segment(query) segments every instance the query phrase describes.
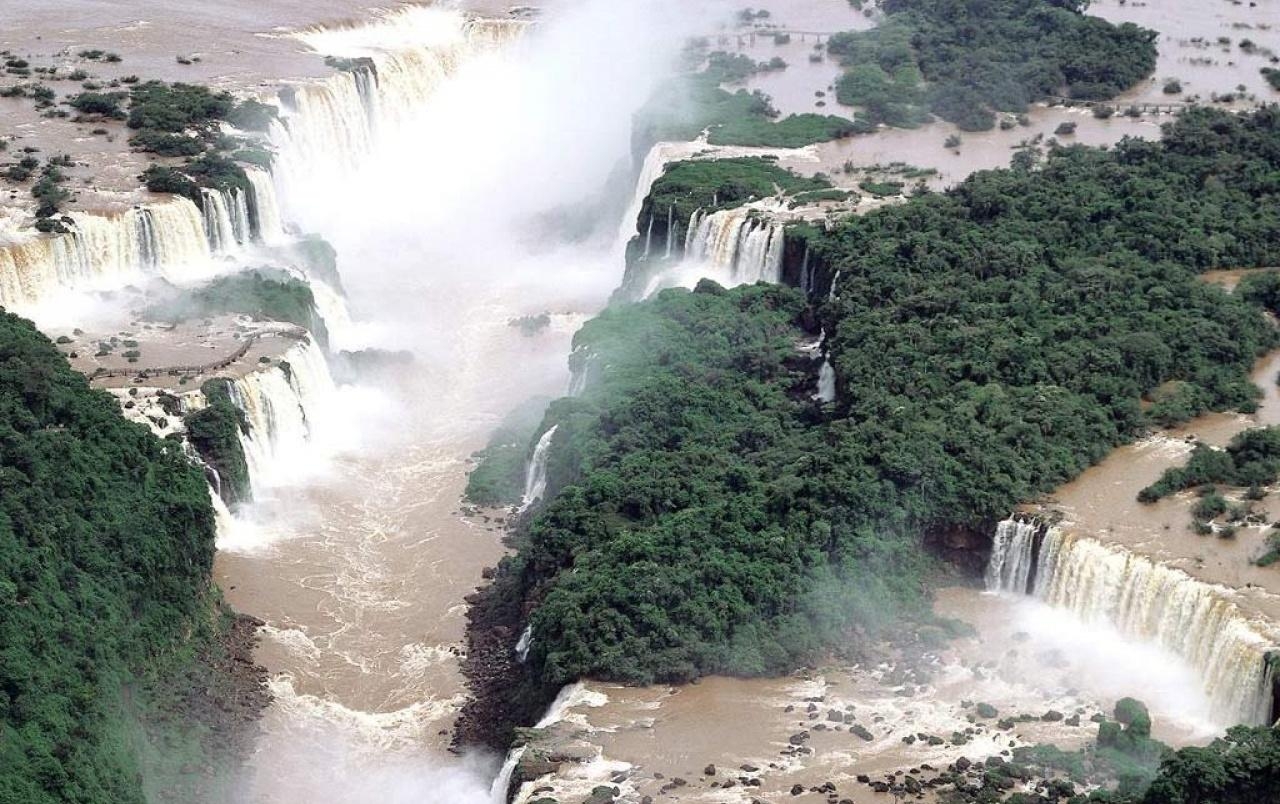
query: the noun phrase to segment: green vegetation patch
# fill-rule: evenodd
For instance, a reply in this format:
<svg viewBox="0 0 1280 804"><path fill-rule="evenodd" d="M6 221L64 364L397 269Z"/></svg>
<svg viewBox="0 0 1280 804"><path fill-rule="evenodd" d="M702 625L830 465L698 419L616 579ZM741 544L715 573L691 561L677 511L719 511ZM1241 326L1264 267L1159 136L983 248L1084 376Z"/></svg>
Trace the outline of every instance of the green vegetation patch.
<svg viewBox="0 0 1280 804"><path fill-rule="evenodd" d="M313 293L305 282L290 276L264 270L252 270L219 277L205 285L149 307L144 314L149 319L179 322L191 319L226 314L243 314L258 319L292 323L310 330L322 344L327 342L327 331L316 309Z"/></svg>
<svg viewBox="0 0 1280 804"><path fill-rule="evenodd" d="M1210 484L1220 484L1239 487L1264 486L1275 482L1280 473L1280 428L1267 427L1247 430L1235 436L1225 449L1219 450L1204 444L1197 444L1185 465L1166 470L1157 481L1139 492L1138 499L1143 502L1150 503L1182 490ZM1220 510L1202 512L1201 519L1212 519L1226 511L1224 500Z"/></svg>
<svg viewBox="0 0 1280 804"><path fill-rule="evenodd" d="M36 804L73 801L143 804L142 769L152 778L176 776L180 762L212 763L210 735L198 716L176 717L185 726L167 734L168 753L153 750L151 725L164 716L163 680L190 674L197 655L216 652L215 641L223 626L210 576L214 553L214 518L203 473L186 458L177 442L157 440L145 427L125 420L112 396L89 389L86 379L71 370L52 344L23 319L0 312L0 612L0 795L0 800ZM201 691L216 686L208 677Z"/></svg>
<svg viewBox="0 0 1280 804"><path fill-rule="evenodd" d="M868 132L874 126L836 116L813 114L791 115L782 119L765 94L740 89L732 93L720 87L722 83L738 82L758 68L749 58L713 53L705 70L680 76L660 86L650 101L636 116L636 135L641 142L650 143L666 140L693 140L709 129L709 143L717 145L794 148Z"/></svg>
<svg viewBox="0 0 1280 804"><path fill-rule="evenodd" d="M542 421L549 399L535 398L527 401L507 416L493 434L485 448L473 456L480 461L468 477L465 495L467 500L477 505L494 507L520 504L524 492L525 472L530 450L529 446Z"/></svg>
<svg viewBox="0 0 1280 804"><path fill-rule="evenodd" d="M553 402L543 427L559 425L548 456L548 496L513 559L498 573L499 594L534 610L529 672L542 683L557 684L585 676L637 682L685 680L704 673L760 674L785 671L830 646L865 647L896 617L924 610L925 535L955 528L985 529L1017 503L1050 491L1175 410L1143 411L1142 399L1173 380L1195 390L1196 404L1175 413L1254 406L1258 391L1248 378L1255 358L1277 344L1277 333L1253 303L1198 280L1198 272L1218 265L1280 265L1280 190L1273 181L1280 109L1266 108L1245 116L1202 110L1185 113L1158 142L1129 139L1110 151L1077 146L1051 148L1043 162L976 174L945 194L923 193L897 205L806 234L816 259L840 276L834 296L813 313L798 292L769 287L664 292L648 302L608 310L578 333L574 347L598 356L602 370L581 397ZM811 401L816 367L796 356L795 342L823 328L838 387L835 402L820 408Z"/></svg>
<svg viewBox="0 0 1280 804"><path fill-rule="evenodd" d="M641 215L642 219L650 213L665 216L670 209L675 221L684 225L698 209L709 212L737 207L751 200L773 196L780 192L790 194L831 190L831 183L823 177L804 177L778 165L775 159L756 157L741 157L726 159L702 160L685 160L668 165L662 176L653 184Z"/></svg>
<svg viewBox="0 0 1280 804"><path fill-rule="evenodd" d="M995 124L995 111L1022 112L1029 103L1054 95L1089 100L1109 99L1151 74L1155 66L1155 32L1126 23L1117 25L1083 13L1087 3L1079 0L981 0L885 0L886 21L872 30L833 35L827 50L840 58L848 70L836 87L840 103L862 107L869 122L912 127L933 114L968 130L988 130Z"/></svg>
<svg viewBox="0 0 1280 804"><path fill-rule="evenodd" d="M204 383L201 388L208 406L185 415L184 422L188 440L208 466L217 472L220 482L218 490L222 498L229 506L252 499L251 480L240 436L248 431L248 423L242 411L234 405L229 391L230 381L225 379L214 379Z"/></svg>

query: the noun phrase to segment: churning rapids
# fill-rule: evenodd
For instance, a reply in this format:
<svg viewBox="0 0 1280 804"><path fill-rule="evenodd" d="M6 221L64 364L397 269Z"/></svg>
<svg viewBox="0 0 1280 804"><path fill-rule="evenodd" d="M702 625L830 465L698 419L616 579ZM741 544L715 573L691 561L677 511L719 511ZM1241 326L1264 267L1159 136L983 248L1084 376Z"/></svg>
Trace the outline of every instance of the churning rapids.
<svg viewBox="0 0 1280 804"><path fill-rule="evenodd" d="M638 235L641 257L665 266L637 289L637 297L708 276L728 284L782 280L785 230L770 199L673 222L668 211L661 243L638 211L666 163L704 152L704 144L659 143L642 165L630 166L632 118L670 64L682 38L712 26L675 0L636 3L584 0L551 10L537 26L418 6L291 34L320 56L373 61L373 69L348 70L290 88L270 137L279 154L271 171L248 170L252 192L205 192L199 204L181 197L97 215L73 212L64 237L30 237L0 247L0 306L37 306L69 291L116 288L151 277L186 283L250 261L300 231L317 232L336 247L348 300L312 282L336 350L411 351L413 363L395 362L340 383L314 338L298 337L275 364L235 378L228 391L248 424L241 436L256 501L233 514L214 497L219 516L218 582L234 607L264 620L259 659L270 671L273 700L239 798L257 804L324 802L495 804L505 800L513 757L455 756L448 752L451 725L466 694L458 663L464 646L465 598L503 554L501 515L458 511L470 458L506 414L530 397L581 393L597 356L575 354L572 378L566 360L574 330L602 307L618 283L625 242ZM914 764L891 729L964 729L960 701L980 698L1019 706L1098 707L1147 683L1159 694L1151 710L1172 725L1162 738L1205 737L1225 724L1274 720L1276 628L1239 603L1231 589L1106 541L1019 515L998 525L983 592L943 589L938 609L976 624L983 639L942 660L937 685L915 700L881 689L885 668L795 681L714 679L681 690L576 686L558 701L543 723L563 717L597 729L602 777L584 776L585 792L621 766L683 772L696 760L727 766L771 756L793 726L778 712L818 693L876 710L890 731L858 758L860 770L889 770ZM1027 681L1044 670L1011 648L1027 639L1042 653L1075 652L1071 687ZM523 506L544 496L552 427L532 446ZM836 370L823 359L814 399L835 399ZM544 312L551 326L531 336L510 322ZM640 176L634 191L615 181L621 164ZM834 749L820 759L846 771L852 757ZM783 793L786 777L766 781L761 794ZM512 648L522 659L532 637L527 631ZM1009 649L980 674L995 645ZM816 290L802 267L801 289ZM196 391L183 404L204 404Z"/></svg>
<svg viewBox="0 0 1280 804"><path fill-rule="evenodd" d="M499 522L457 511L469 460L504 414L532 395L561 395L569 382L566 360L573 331L604 303L617 279L614 234L626 198L599 198L612 173L629 158L631 113L644 101L679 38L656 8L623 10L605 2L587 2L548 17L536 27L420 8L387 15L376 23L311 29L300 36L321 55L374 59L376 73L346 72L298 90L274 139L280 150L275 177L283 220L326 237L337 249L355 324L334 330L335 347L410 350L416 358L354 386L331 385L327 375L301 389L297 377L266 375L233 389L252 426L244 442L254 478L255 505L224 529L217 573L232 605L266 620L259 657L271 672L274 697L242 796L252 802L487 802L504 794L499 757L455 757L447 752L450 726L466 692L459 670L466 596L502 554ZM599 237L569 242L561 222L582 216L584 206L607 209ZM552 326L535 336L523 335L511 319L549 312ZM529 498L541 495L542 479L530 471Z"/></svg>

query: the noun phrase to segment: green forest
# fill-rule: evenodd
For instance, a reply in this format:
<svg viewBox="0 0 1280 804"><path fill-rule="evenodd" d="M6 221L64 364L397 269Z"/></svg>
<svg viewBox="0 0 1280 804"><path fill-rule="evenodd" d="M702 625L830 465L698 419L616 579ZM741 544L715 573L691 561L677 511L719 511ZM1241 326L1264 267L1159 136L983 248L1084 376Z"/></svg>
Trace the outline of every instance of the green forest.
<svg viewBox="0 0 1280 804"><path fill-rule="evenodd" d="M887 0L882 5L887 18L873 30L836 34L828 46L829 53L840 58L846 72L837 85L837 97L842 104L860 106L867 122L901 126L916 126L933 114L967 130L992 129L996 112L1024 112L1029 103L1056 95L1085 100L1109 99L1151 74L1156 66L1155 32L1126 23L1118 25L1082 13L1088 3L1077 0Z"/></svg>
<svg viewBox="0 0 1280 804"><path fill-rule="evenodd" d="M1020 113L1031 103L1054 95L1083 100L1110 99L1149 76L1156 68L1155 32L1127 23L1116 25L1083 12L1088 3L1077 0L888 0L881 4L885 16L873 29L832 35L826 51L845 71L836 84L836 98L841 104L859 107L856 119L812 113L781 116L766 94L722 86L740 83L759 68L747 56L695 51L687 55L698 67L662 85L636 119L635 136L641 150L660 140L694 140L707 129L709 144L793 148L873 131L880 124L913 128L936 116L969 131L993 128L997 112Z"/></svg>
<svg viewBox="0 0 1280 804"><path fill-rule="evenodd" d="M1020 154L1012 168L978 173L947 193L932 193L807 234L811 249L839 278L834 299L813 305L795 290L766 286L667 291L644 303L615 306L584 327L574 343L606 365L582 396L553 403L539 432L558 424L549 457L549 498L517 537L519 552L498 571L500 594L522 598L536 634L527 667L541 682L557 684L585 676L633 682L688 680L709 672L748 675L783 672L835 646L855 651L902 617L924 623L923 638L945 634L946 623L929 622L929 534L959 527L985 532L1015 504L1050 490L1142 432L1213 409L1251 410L1259 393L1247 376L1255 358L1278 340L1256 303L1198 279L1205 268L1280 264L1280 112L1271 107L1246 116L1196 109L1167 127L1162 142L1128 140L1109 150L1073 146ZM826 406L811 401L818 366L795 347L822 329L837 378L837 399Z"/></svg>
<svg viewBox="0 0 1280 804"><path fill-rule="evenodd" d="M125 421L113 396L89 389L84 377L72 371L52 344L26 320L0 312L0 612L0 803L142 804L146 792L211 782L199 776L178 780L182 763L210 761L222 744L218 724L191 716L192 708L215 700L228 682L216 666L226 658L219 641L232 624L210 580L214 551L214 518L203 473L185 457L178 443L156 439L144 426Z"/></svg>

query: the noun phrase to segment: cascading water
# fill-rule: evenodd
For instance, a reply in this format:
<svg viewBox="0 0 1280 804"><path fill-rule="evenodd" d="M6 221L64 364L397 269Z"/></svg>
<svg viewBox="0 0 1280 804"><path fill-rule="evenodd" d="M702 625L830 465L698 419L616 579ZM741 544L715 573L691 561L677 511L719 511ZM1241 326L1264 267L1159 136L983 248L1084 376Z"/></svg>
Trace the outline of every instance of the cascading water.
<svg viewBox="0 0 1280 804"><path fill-rule="evenodd" d="M780 280L785 234L782 224L764 218L752 207L740 207L735 209L719 211L699 218L695 228L691 221L692 240L686 252L686 260L706 264L728 279L731 284L752 283L762 281L776 283Z"/></svg>
<svg viewBox="0 0 1280 804"><path fill-rule="evenodd" d="M155 273L178 281L206 273L212 249L205 228L205 215L188 198L174 197L166 201L128 209L116 215L104 216L73 212L63 217L72 231L61 235L34 236L0 249L0 303L7 306L37 303L59 289L115 287Z"/></svg>
<svg viewBox="0 0 1280 804"><path fill-rule="evenodd" d="M1267 655L1276 649L1275 640L1233 602L1230 589L1196 580L1183 571L1094 539L1075 536L1035 521L1013 518L999 524L986 574L987 587L990 591L1032 595L1052 606L1067 609L1087 623L1107 623L1129 637L1153 642L1184 659L1198 674L1217 719L1224 723L1269 723L1273 710L1273 686Z"/></svg>
<svg viewBox="0 0 1280 804"><path fill-rule="evenodd" d="M290 477L296 468L294 462L305 457L305 448L311 434L308 412L318 410L333 390L333 382L323 355L312 339L306 338L288 350L280 364L252 372L234 381L229 389L233 404L244 413L249 428L239 435L255 496L263 489Z"/></svg>
<svg viewBox="0 0 1280 804"><path fill-rule="evenodd" d="M526 661L532 642L532 624L526 626L517 642L515 649L516 656L520 662Z"/></svg>
<svg viewBox="0 0 1280 804"><path fill-rule="evenodd" d="M591 381L593 374L598 369L599 355L594 352L586 351L585 347L579 347L570 357L571 376L566 393L568 397L577 397L582 395Z"/></svg>
<svg viewBox="0 0 1280 804"><path fill-rule="evenodd" d="M373 150L381 133L406 123L463 62L508 43L525 30L527 23L506 20L468 19L455 11L416 6L382 13L378 22L354 27L317 27L294 35L318 53L351 60L350 65L324 81L294 87L282 95L283 108L280 121L273 126L270 136L277 149L275 174L291 198L298 198L310 188L332 187L342 176L351 174Z"/></svg>
<svg viewBox="0 0 1280 804"><path fill-rule="evenodd" d="M824 404L836 401L836 374L829 358L824 357L823 363L820 369L817 384L817 389L812 398Z"/></svg>
<svg viewBox="0 0 1280 804"><path fill-rule="evenodd" d="M231 210L235 204L229 193L211 189L201 189L204 226L211 253L225 252L234 248L240 244Z"/></svg>
<svg viewBox="0 0 1280 804"><path fill-rule="evenodd" d="M252 212L250 219L257 237L263 244L272 245L284 239L285 235L273 178L267 171L246 166L245 172L252 189Z"/></svg>
<svg viewBox="0 0 1280 804"><path fill-rule="evenodd" d="M524 492L522 500L521 510L526 509L542 497L546 487L546 468L549 449L558 426L552 427L542 434L536 445L526 472L526 479Z"/></svg>

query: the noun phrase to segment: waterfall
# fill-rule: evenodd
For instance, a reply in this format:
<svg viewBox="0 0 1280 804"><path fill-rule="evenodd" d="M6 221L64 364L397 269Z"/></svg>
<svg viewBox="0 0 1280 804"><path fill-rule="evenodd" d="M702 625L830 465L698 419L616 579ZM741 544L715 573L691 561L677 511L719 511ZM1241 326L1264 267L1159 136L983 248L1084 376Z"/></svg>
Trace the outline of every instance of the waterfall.
<svg viewBox="0 0 1280 804"><path fill-rule="evenodd" d="M239 188L233 188L229 194L229 209L231 214L232 228L234 238L237 243L242 245L248 243L252 240L252 231L247 194Z"/></svg>
<svg viewBox="0 0 1280 804"><path fill-rule="evenodd" d="M286 480L294 473L295 461L307 459L305 448L312 431L307 412L317 410L334 388L323 354L309 336L287 351L281 363L251 372L231 383L230 394L233 404L244 413L249 428L239 436L256 497L261 488Z"/></svg>
<svg viewBox="0 0 1280 804"><path fill-rule="evenodd" d="M829 358L824 358L819 374L816 393L811 397L815 400L825 404L836 400L836 375Z"/></svg>
<svg viewBox="0 0 1280 804"><path fill-rule="evenodd" d="M595 369L599 356L593 352L585 352L585 347L578 347L570 356L570 364L571 374L566 396L571 397L577 397L584 393L592 377L592 373Z"/></svg>
<svg viewBox="0 0 1280 804"><path fill-rule="evenodd" d="M806 242L803 254L799 277L799 283L801 291L807 296L811 295L813 288L813 277L811 272L810 259L810 245Z"/></svg>
<svg viewBox="0 0 1280 804"><path fill-rule="evenodd" d="M1267 658L1276 648L1276 639L1232 601L1233 590L1198 580L1185 572L1121 548L1034 522L1009 519L999 524L986 577L989 590L1033 595L1050 605L1071 611L1086 623L1108 623L1128 637L1153 642L1183 658L1198 674L1216 718L1224 723L1269 723L1273 709L1273 688Z"/></svg>
<svg viewBox="0 0 1280 804"><path fill-rule="evenodd" d="M373 150L380 133L397 129L417 114L426 101L463 62L511 42L527 28L527 23L513 20L469 19L456 11L420 6L412 6L378 13L376 22L351 26L318 26L292 35L319 54L354 60L350 68L338 71L323 81L295 86L282 95L281 117L269 133L277 149L274 172L288 198L313 188L327 188L357 169Z"/></svg>
<svg viewBox="0 0 1280 804"><path fill-rule="evenodd" d="M35 304L60 289L115 287L155 274L179 280L206 272L212 248L203 223L207 216L187 198L177 197L110 215L93 215L76 211L61 217L71 232L57 235L33 235L0 248L0 306Z"/></svg>
<svg viewBox="0 0 1280 804"><path fill-rule="evenodd" d="M651 255L652 247L652 239L654 223L655 223L654 216L650 214L645 239L643 254L642 258L647 261Z"/></svg>
<svg viewBox="0 0 1280 804"><path fill-rule="evenodd" d="M515 647L515 652L518 659L521 663L525 662L532 642L532 624L525 627Z"/></svg>
<svg viewBox="0 0 1280 804"><path fill-rule="evenodd" d="M1029 584L1032 574L1037 535L1042 531L1042 525L1036 520L1010 519L998 523L991 555L985 574L985 584L988 591L1002 591L1020 594L1031 594L1034 590Z"/></svg>
<svg viewBox="0 0 1280 804"><path fill-rule="evenodd" d="M694 245L697 239L702 219L704 214L702 208L698 208L692 214L686 231L684 245L684 253L687 257L693 253Z"/></svg>
<svg viewBox="0 0 1280 804"><path fill-rule="evenodd" d="M516 768L526 749L525 744L510 750L498 775L495 779L490 791L491 804L506 804L508 791Z"/></svg>
<svg viewBox="0 0 1280 804"><path fill-rule="evenodd" d="M527 469L525 487L520 510L525 510L542 497L546 487L546 468L549 449L554 435L559 425L550 428L539 438Z"/></svg>
<svg viewBox="0 0 1280 804"><path fill-rule="evenodd" d="M232 249L239 243L231 212L231 206L235 204L229 193L203 187L201 190L204 227L209 243L210 251L216 253Z"/></svg>
<svg viewBox="0 0 1280 804"><path fill-rule="evenodd" d="M640 217L642 210L655 182L662 176L668 164L689 158L696 154L701 144L686 142L659 142L651 147L645 158L640 171L630 204L621 222L618 238L618 255L625 253L627 243L639 234Z"/></svg>
<svg viewBox="0 0 1280 804"><path fill-rule="evenodd" d="M667 234L664 258L669 260L673 254L675 238L674 215L674 206L668 206Z"/></svg>
<svg viewBox="0 0 1280 804"><path fill-rule="evenodd" d="M828 301L834 301L837 297L837 285L841 275L841 271L837 270L833 276L828 295Z"/></svg>
<svg viewBox="0 0 1280 804"><path fill-rule="evenodd" d="M285 236L282 219L273 179L268 172L256 168L246 167L245 172L252 189L252 212L251 219L256 236L262 243L270 245L280 242Z"/></svg>
<svg viewBox="0 0 1280 804"><path fill-rule="evenodd" d="M686 260L706 264L731 284L754 283L760 281L776 283L780 280L785 234L783 224L765 219L754 209L746 206L709 214L697 219L697 225L689 248L686 252Z"/></svg>

